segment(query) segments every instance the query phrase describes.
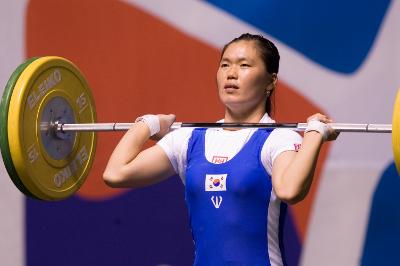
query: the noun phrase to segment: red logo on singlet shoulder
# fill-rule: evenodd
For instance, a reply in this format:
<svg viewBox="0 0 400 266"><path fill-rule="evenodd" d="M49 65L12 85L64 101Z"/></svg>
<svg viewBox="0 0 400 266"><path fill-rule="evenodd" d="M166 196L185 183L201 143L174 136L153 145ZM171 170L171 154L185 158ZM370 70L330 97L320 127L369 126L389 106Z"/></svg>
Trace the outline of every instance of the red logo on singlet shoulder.
<svg viewBox="0 0 400 266"><path fill-rule="evenodd" d="M295 143L294 146L294 148L296 152L300 149L301 145L302 144L299 144Z"/></svg>
<svg viewBox="0 0 400 266"><path fill-rule="evenodd" d="M228 157L220 156L213 156L212 159L212 163L216 164L220 164L224 163L228 161Z"/></svg>

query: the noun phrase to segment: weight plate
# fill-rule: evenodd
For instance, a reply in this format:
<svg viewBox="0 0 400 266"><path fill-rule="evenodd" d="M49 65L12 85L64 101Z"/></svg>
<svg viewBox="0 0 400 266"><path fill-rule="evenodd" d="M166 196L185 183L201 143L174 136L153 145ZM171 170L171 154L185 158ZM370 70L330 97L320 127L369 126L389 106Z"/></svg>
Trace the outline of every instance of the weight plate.
<svg viewBox="0 0 400 266"><path fill-rule="evenodd" d="M94 132L85 132L68 134L54 131L53 124L58 121L64 122L89 123L95 123L96 117L94 101L87 83L80 71L72 62L60 57L43 57L34 61L25 68L16 82L11 98L8 116L8 133L11 156L16 170L20 179L26 188L36 197L45 200L57 200L66 198L76 192L84 182L90 170L95 154L96 136Z"/></svg>
<svg viewBox="0 0 400 266"><path fill-rule="evenodd" d="M31 63L39 57L34 57L27 60L22 64L18 66L12 74L7 83L4 90L1 101L0 106L0 148L4 164L7 171L12 181L17 188L23 193L28 196L35 198L33 194L29 192L21 181L15 169L14 165L12 161L9 147L8 136L8 113L11 96L15 85L20 75L25 68Z"/></svg>
<svg viewBox="0 0 400 266"><path fill-rule="evenodd" d="M396 98L393 110L392 123L392 144L394 159L398 174L400 175L400 90L399 88Z"/></svg>

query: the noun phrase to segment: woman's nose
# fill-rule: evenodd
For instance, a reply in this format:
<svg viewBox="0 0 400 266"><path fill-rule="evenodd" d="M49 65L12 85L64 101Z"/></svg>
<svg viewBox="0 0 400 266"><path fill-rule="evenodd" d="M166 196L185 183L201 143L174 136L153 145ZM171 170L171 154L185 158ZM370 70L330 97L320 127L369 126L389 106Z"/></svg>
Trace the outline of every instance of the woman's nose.
<svg viewBox="0 0 400 266"><path fill-rule="evenodd" d="M227 74L227 78L230 79L236 79L237 77L237 71L235 67L233 66L232 66L228 69Z"/></svg>

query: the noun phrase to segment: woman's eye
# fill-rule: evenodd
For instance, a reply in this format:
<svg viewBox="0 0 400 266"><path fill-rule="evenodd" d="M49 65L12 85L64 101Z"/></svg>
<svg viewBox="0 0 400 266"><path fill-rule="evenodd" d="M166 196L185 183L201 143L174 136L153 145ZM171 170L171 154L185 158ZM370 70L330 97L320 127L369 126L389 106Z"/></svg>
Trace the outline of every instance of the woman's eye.
<svg viewBox="0 0 400 266"><path fill-rule="evenodd" d="M241 67L250 67L250 65L245 63L243 63L242 62Z"/></svg>
<svg viewBox="0 0 400 266"><path fill-rule="evenodd" d="M227 63L223 63L219 66L222 68L228 67L228 64Z"/></svg>

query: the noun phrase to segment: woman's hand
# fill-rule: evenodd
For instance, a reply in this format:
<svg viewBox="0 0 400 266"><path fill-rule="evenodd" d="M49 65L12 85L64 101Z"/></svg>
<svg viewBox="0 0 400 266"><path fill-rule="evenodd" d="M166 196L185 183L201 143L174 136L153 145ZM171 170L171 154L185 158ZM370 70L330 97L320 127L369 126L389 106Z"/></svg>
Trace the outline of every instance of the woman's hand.
<svg viewBox="0 0 400 266"><path fill-rule="evenodd" d="M170 128L172 124L175 120L175 115L171 114L167 115L161 114L155 115L151 114L147 114L137 118L134 123L144 123L147 127L150 139L155 140L159 140L167 134L170 130Z"/></svg>
<svg viewBox="0 0 400 266"><path fill-rule="evenodd" d="M306 130L306 132L312 131L316 131L323 135L323 140L328 141L336 140L336 139L340 133L340 132L335 131L333 128L328 125L328 123L333 123L333 120L329 118L325 115L318 113L316 113L307 118L308 127ZM318 121L324 123L324 125L315 125L313 121Z"/></svg>
<svg viewBox="0 0 400 266"><path fill-rule="evenodd" d="M156 134L151 137L151 139L157 141L164 137L170 130L171 125L173 124L176 118L177 117L173 114L166 115L162 114L157 114L158 117L160 125L160 131Z"/></svg>

